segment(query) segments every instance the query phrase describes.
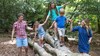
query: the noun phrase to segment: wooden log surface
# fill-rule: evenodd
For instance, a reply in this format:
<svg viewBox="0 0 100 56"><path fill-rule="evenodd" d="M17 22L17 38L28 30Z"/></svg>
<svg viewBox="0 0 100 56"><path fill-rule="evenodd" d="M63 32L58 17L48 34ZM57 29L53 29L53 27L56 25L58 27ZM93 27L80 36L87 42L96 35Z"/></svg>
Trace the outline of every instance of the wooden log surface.
<svg viewBox="0 0 100 56"><path fill-rule="evenodd" d="M39 54L41 56L52 56L52 55L46 52L45 49L39 46L38 43L34 42L30 39L27 40L30 42L28 42L32 47L33 45L34 50L36 50Z"/></svg>
<svg viewBox="0 0 100 56"><path fill-rule="evenodd" d="M50 34L46 32L46 34L44 40L48 43L53 47L55 47L54 41L55 42L52 37L51 35L50 37Z"/></svg>
<svg viewBox="0 0 100 56"><path fill-rule="evenodd" d="M87 56L91 56L87 54L74 53L72 51L71 52L69 48L64 45L65 46L60 47L60 45L58 44L60 44L59 40L57 41L56 42L57 45L55 45L55 43L53 42L55 42L53 38L52 39L52 35L51 37L50 34L46 32L46 34L45 41L48 42L49 44L47 44L44 45L47 50L52 53L54 53L58 56L67 56L65 55L70 56L85 56L83 55ZM52 48L50 45L49 46L50 43L53 47L58 47L56 48ZM60 54L59 55L59 53L60 53Z"/></svg>
<svg viewBox="0 0 100 56"><path fill-rule="evenodd" d="M58 49L52 47L48 44L44 44L44 48L48 50L46 51L49 51L51 53L56 54L56 56L67 56L67 52L66 54L65 52Z"/></svg>
<svg viewBox="0 0 100 56"><path fill-rule="evenodd" d="M64 50L54 48L52 47L48 44L44 44L44 48L49 52L53 54L56 54L56 56L91 56L87 54L76 53L63 51ZM68 50L67 48L66 50Z"/></svg>
<svg viewBox="0 0 100 56"><path fill-rule="evenodd" d="M53 53L56 54L56 56L91 56L87 54L74 53L70 51L70 49L67 47L66 46L62 46L61 48L59 44L59 40L58 41L56 41L56 43L57 45L55 45L55 41L52 36L50 36L50 34L46 32L46 35L45 38L44 38L46 42L48 43L48 44L44 44L45 49L41 47L35 42L30 39L29 39L29 44L34 47L33 48L39 53L40 56L54 56L54 55L52 55L46 52L45 49L48 50L50 53ZM56 46L57 48L55 48ZM49 45L49 44L51 44ZM50 45L52 45L50 46ZM52 46L52 47L51 47Z"/></svg>

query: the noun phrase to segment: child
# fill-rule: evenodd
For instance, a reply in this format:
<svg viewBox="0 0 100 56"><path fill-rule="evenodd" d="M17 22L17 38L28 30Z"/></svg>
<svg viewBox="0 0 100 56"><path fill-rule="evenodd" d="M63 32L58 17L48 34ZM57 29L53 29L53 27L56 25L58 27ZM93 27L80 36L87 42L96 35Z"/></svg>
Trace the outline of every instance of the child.
<svg viewBox="0 0 100 56"><path fill-rule="evenodd" d="M90 28L89 21L88 19L84 19L86 20L82 20L81 25L82 26L74 26L76 27L72 28L72 22L71 20L70 31L74 32L77 31L79 32L78 37L79 37L78 44L78 48L79 52L84 54L85 52L85 54L88 53L89 53L91 40L92 40L92 32Z"/></svg>
<svg viewBox="0 0 100 56"><path fill-rule="evenodd" d="M61 8L60 11L60 16L58 16L54 22L55 26L58 30L59 35L60 39L60 45L63 46L64 45L64 41L65 29L65 25L67 21L68 21L64 15L65 12L63 8Z"/></svg>
<svg viewBox="0 0 100 56"><path fill-rule="evenodd" d="M37 20L34 25L35 27L35 36L34 36L36 39L36 34L38 33L39 40L39 44L42 48L43 46L43 40L45 36L45 31L43 27L43 26L46 22L46 21L42 24L40 24Z"/></svg>
<svg viewBox="0 0 100 56"><path fill-rule="evenodd" d="M23 13L19 13L18 15L18 19L13 25L12 36L12 40L13 42L14 32L16 35L16 44L19 50L18 56L22 56L22 47L24 47L25 51L25 56L28 56L27 51L28 53L28 45L27 36L26 29L31 30L33 29L29 27L28 28L26 21L22 20L24 19L24 14Z"/></svg>
<svg viewBox="0 0 100 56"><path fill-rule="evenodd" d="M60 9L64 7L62 6L57 6L54 2L50 2L52 3L49 3L48 10L48 14L46 18L48 21L48 19L51 15L51 20L54 21L59 14Z"/></svg>

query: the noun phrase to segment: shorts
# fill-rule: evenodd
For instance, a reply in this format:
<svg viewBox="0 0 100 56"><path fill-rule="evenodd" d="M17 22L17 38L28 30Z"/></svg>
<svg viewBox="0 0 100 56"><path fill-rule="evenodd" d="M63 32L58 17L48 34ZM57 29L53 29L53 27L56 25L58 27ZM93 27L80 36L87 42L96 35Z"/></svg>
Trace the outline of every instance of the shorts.
<svg viewBox="0 0 100 56"><path fill-rule="evenodd" d="M65 33L65 28L58 28L58 33L60 37L64 37Z"/></svg>
<svg viewBox="0 0 100 56"><path fill-rule="evenodd" d="M28 46L28 42L27 38L17 37L16 38L16 43L17 47L24 47L22 46L27 47Z"/></svg>
<svg viewBox="0 0 100 56"><path fill-rule="evenodd" d="M45 36L45 34L38 34L39 39L42 38L46 37Z"/></svg>

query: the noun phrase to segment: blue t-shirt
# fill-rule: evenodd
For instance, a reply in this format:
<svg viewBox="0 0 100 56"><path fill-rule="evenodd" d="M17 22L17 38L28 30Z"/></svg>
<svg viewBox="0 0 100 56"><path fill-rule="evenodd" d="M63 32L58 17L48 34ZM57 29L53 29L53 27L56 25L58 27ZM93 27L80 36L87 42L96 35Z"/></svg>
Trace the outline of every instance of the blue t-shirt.
<svg viewBox="0 0 100 56"><path fill-rule="evenodd" d="M40 24L37 30L38 30L38 35L45 35L45 31L42 25Z"/></svg>
<svg viewBox="0 0 100 56"><path fill-rule="evenodd" d="M89 53L90 45L89 47L89 42L88 42L90 37L92 37L92 33L91 29L88 29L88 31L86 30L87 29L80 26L76 26L72 29L73 33L74 31L78 31L79 34L78 35L79 38L78 43L78 48L80 52L84 52Z"/></svg>
<svg viewBox="0 0 100 56"><path fill-rule="evenodd" d="M66 20L67 20L65 16L58 16L56 19L58 29L59 28L65 28Z"/></svg>
<svg viewBox="0 0 100 56"><path fill-rule="evenodd" d="M58 14L57 16L56 11L57 10L53 9L50 11L49 9L48 16L51 16L51 18L53 21L57 19L55 18L59 15L59 12L62 7L63 6L56 6L58 13ZM51 15L51 13L52 13L52 14Z"/></svg>

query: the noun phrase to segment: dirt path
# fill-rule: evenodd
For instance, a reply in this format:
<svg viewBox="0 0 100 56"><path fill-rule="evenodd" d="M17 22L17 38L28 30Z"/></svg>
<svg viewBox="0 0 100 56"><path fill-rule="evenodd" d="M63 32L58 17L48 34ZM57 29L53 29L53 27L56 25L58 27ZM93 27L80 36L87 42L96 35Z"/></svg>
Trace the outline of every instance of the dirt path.
<svg viewBox="0 0 100 56"><path fill-rule="evenodd" d="M15 44L16 43L10 44L10 41L7 41L11 39L9 38L0 38L0 56L18 56L18 50ZM33 49L32 51L29 47L28 54L30 56L34 56L34 54ZM23 54L24 56L24 51Z"/></svg>

